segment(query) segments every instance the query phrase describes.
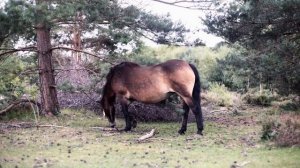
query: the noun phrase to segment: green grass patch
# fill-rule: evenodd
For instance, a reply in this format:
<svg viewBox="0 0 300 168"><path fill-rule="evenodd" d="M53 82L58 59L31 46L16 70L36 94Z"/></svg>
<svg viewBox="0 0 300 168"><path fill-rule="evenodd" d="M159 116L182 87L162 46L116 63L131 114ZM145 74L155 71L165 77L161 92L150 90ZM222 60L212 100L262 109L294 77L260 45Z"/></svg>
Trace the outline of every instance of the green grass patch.
<svg viewBox="0 0 300 168"><path fill-rule="evenodd" d="M89 127L98 126L104 127L108 125L107 121L89 111L85 111L63 110L59 117L47 118L41 118L39 122L46 124L60 125L65 127L59 128L55 127L35 128L20 128L2 129L0 136L0 161L1 167L61 167L65 168L90 167L206 167L219 168L228 167L245 164L244 167L297 167L300 163L300 148L296 147L290 148L279 148L270 146L260 140L261 125L249 125L245 124L237 125L232 124L226 125L216 122L206 122L205 127L204 136L196 136L196 123L189 123L187 131L185 135L178 135L177 132L181 125L179 122L149 122L138 123L137 128L130 132L116 132L100 131ZM156 129L157 134L148 140L139 143L135 140L152 129ZM116 126L120 129L124 127L124 121L119 119Z"/></svg>

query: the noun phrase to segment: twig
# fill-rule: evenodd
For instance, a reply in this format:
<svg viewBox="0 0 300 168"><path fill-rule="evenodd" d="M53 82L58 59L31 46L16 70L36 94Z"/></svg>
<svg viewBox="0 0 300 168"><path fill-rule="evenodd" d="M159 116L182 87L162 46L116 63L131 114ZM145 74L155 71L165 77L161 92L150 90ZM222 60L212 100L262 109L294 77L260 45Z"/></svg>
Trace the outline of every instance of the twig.
<svg viewBox="0 0 300 168"><path fill-rule="evenodd" d="M154 136L155 132L155 129L152 129L150 132L140 137L137 141L140 142L146 139L148 139Z"/></svg>

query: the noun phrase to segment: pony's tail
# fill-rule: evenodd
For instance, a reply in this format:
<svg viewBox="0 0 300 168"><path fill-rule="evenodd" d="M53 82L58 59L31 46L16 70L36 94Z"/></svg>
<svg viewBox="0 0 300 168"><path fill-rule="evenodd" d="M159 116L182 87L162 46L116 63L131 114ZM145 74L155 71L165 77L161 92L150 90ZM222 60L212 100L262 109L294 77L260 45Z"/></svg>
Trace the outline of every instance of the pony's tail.
<svg viewBox="0 0 300 168"><path fill-rule="evenodd" d="M195 103L200 106L200 100L201 86L199 73L197 69L193 64L189 64L193 71L195 75L195 82L192 95L194 102Z"/></svg>

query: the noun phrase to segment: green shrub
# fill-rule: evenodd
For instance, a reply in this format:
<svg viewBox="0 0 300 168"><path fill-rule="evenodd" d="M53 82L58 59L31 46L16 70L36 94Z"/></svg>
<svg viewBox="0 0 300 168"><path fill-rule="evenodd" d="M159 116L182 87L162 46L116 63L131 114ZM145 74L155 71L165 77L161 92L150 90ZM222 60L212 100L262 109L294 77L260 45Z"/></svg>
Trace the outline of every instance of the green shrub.
<svg viewBox="0 0 300 168"><path fill-rule="evenodd" d="M250 91L243 96L243 100L245 100L248 104L257 105L266 106L270 106L272 102L272 101L276 99L271 92L267 90L262 93L259 92L254 90L253 92L253 90L251 91Z"/></svg>
<svg viewBox="0 0 300 168"><path fill-rule="evenodd" d="M300 107L298 106L300 105L294 102L289 102L285 104L280 106L280 108L282 108L284 110L291 111L295 111L299 109Z"/></svg>
<svg viewBox="0 0 300 168"><path fill-rule="evenodd" d="M217 83L212 83L209 88L209 90L207 94L207 98L211 101L215 103L216 105L223 106L232 106L233 104L233 96L224 85L221 85Z"/></svg>
<svg viewBox="0 0 300 168"><path fill-rule="evenodd" d="M286 97L281 97L278 103L279 107L285 111L291 111L295 112L299 114L300 112L300 97L297 95L290 95Z"/></svg>
<svg viewBox="0 0 300 168"><path fill-rule="evenodd" d="M65 81L59 85L58 88L60 90L64 92L74 92L75 90L74 86L68 81Z"/></svg>
<svg viewBox="0 0 300 168"><path fill-rule="evenodd" d="M17 107L13 109L13 111L8 112L4 114L0 115L0 121L6 121L15 120L30 121L34 121L34 115L32 110L30 106L25 106L25 107L21 105L20 107Z"/></svg>
<svg viewBox="0 0 300 168"><path fill-rule="evenodd" d="M261 139L264 140L272 140L276 139L276 138L278 134L278 130L281 124L275 119L273 118L268 117L263 120L265 121L262 121L262 132Z"/></svg>
<svg viewBox="0 0 300 168"><path fill-rule="evenodd" d="M261 139L264 140L269 140L275 143L275 145L283 147L293 146L295 145L299 146L300 144L300 117L299 115L291 114L283 114L278 117L270 116L263 116L262 124L262 128Z"/></svg>
<svg viewBox="0 0 300 168"><path fill-rule="evenodd" d="M286 114L281 116L280 121L282 124L278 131L278 134L275 140L276 145L284 147L293 146L300 146L300 115Z"/></svg>

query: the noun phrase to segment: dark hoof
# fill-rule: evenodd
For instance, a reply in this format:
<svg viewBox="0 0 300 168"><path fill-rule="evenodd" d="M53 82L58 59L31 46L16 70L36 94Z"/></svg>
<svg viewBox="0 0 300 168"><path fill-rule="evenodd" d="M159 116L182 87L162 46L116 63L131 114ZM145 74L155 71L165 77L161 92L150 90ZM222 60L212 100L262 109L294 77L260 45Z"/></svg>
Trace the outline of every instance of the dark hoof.
<svg viewBox="0 0 300 168"><path fill-rule="evenodd" d="M180 135L184 135L185 134L185 130L180 129L178 132Z"/></svg>
<svg viewBox="0 0 300 168"><path fill-rule="evenodd" d="M127 132L131 131L131 128L124 128L123 131Z"/></svg>
<svg viewBox="0 0 300 168"><path fill-rule="evenodd" d="M197 131L198 136L199 135L202 135L203 137L203 135L202 131Z"/></svg>

